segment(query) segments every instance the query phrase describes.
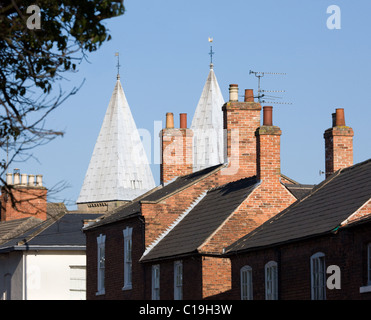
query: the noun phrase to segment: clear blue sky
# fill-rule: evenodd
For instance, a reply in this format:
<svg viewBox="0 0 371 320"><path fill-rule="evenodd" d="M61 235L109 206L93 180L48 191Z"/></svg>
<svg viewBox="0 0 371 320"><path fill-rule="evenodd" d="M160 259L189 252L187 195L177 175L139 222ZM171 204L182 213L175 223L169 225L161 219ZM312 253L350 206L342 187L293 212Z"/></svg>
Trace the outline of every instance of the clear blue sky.
<svg viewBox="0 0 371 320"><path fill-rule="evenodd" d="M13 163L12 168L20 168L22 173L43 174L46 187L51 188L59 182L63 181L70 186L58 194L49 197L49 201L64 201L72 209L79 194L90 159L116 79L116 51L120 52L121 81L138 128L149 130L152 138L151 163L155 162L153 140L159 133L153 131L154 121L164 121L166 112L173 112L178 126L178 114L186 111L190 123L207 77L209 69L209 46L208 37L213 37L214 69L225 100L228 100L228 88L231 83L239 84L241 94L245 88L257 89L257 79L248 71L285 72L287 76L266 76L262 81L262 87L267 90L287 90L281 97L293 105L274 105L273 123L282 129L281 146L281 165L282 173L302 183L318 183L324 179L324 175L320 176L319 171L324 169L324 131L331 126L331 115L338 106L345 109L346 123L354 129L354 163L370 159L371 141L371 100L369 96L371 68L371 23L369 17L371 13L371 1L328 0L261 0L257 1L237 0L191 0L187 1L165 0L125 0L126 12L123 16L106 21L106 26L111 30L112 39L97 52L88 56L89 62L82 63L77 74L64 75L70 80L63 87L66 91L86 79L84 85L76 95L71 97L56 111L49 116L46 126L65 131L65 136L34 150L34 157L23 163ZM337 5L341 10L341 30L331 30L327 28L327 8L331 5ZM157 185L159 182L159 164L153 164L152 169Z"/></svg>

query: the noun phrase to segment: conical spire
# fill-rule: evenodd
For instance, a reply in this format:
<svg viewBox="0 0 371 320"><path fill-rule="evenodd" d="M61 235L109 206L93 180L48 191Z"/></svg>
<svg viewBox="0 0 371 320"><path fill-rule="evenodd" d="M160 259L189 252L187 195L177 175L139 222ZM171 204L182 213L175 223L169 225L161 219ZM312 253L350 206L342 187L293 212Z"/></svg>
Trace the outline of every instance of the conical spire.
<svg viewBox="0 0 371 320"><path fill-rule="evenodd" d="M224 100L214 72L212 62L210 65L210 70L192 121L191 128L194 132L194 150L193 161L194 172L210 166L219 164L224 162L223 135L223 118L222 107L224 103Z"/></svg>
<svg viewBox="0 0 371 320"><path fill-rule="evenodd" d="M109 201L126 201L131 200L141 195L156 186L153 177L136 125L119 79L118 75L115 87L107 109L99 135L97 139L81 191L77 203L79 204L83 203Z"/></svg>

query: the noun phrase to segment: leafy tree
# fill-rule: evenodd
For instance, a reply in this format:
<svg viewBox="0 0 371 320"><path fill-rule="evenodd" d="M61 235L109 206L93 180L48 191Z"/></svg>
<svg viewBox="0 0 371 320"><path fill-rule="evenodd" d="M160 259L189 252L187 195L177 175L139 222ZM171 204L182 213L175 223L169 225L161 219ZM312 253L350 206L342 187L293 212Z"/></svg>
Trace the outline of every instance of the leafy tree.
<svg viewBox="0 0 371 320"><path fill-rule="evenodd" d="M42 143L46 142L64 133L45 127L45 118L68 97L78 91L76 87L67 93L63 92L60 86L63 75L67 72L76 72L78 64L87 57L88 53L98 50L103 43L111 39L109 32L103 23L104 20L122 15L125 10L122 0L0 0L0 148L4 151L11 150L12 158L27 151ZM3 175L12 159L1 159L0 164L0 174ZM37 10L28 13L32 5L36 5L40 10L40 16L37 15ZM40 18L40 29L32 28L36 26L37 18Z"/></svg>

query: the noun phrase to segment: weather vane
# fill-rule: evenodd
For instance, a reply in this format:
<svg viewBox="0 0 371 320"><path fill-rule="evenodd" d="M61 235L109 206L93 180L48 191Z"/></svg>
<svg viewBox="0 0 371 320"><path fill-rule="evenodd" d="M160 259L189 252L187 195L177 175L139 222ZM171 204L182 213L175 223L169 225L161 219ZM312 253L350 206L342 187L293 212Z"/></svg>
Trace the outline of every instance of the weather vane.
<svg viewBox="0 0 371 320"><path fill-rule="evenodd" d="M115 56L117 56L117 66L116 64L117 70L117 79L120 79L119 68L120 70L119 57L119 52L117 52L116 51Z"/></svg>
<svg viewBox="0 0 371 320"><path fill-rule="evenodd" d="M214 54L216 53L212 51L212 45L210 45L210 52L209 54L211 58L211 66L213 63L213 59L212 61L213 55ZM208 40L211 44L213 42L213 38L210 38L209 36Z"/></svg>

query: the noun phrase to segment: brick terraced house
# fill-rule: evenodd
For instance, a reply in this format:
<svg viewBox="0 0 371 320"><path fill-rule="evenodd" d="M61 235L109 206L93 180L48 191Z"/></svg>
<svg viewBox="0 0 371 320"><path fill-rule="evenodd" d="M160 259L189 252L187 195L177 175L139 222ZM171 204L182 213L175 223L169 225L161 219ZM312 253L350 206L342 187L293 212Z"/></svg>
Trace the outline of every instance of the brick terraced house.
<svg viewBox="0 0 371 320"><path fill-rule="evenodd" d="M338 108L333 127L325 131L326 165L326 179L305 196L227 248L224 256L231 258L232 270L232 288L228 294L229 299L304 299L308 300L371 299L371 160L366 161L352 166L353 152L352 142L353 130L345 125L343 110ZM334 278L337 271L338 279Z"/></svg>
<svg viewBox="0 0 371 320"><path fill-rule="evenodd" d="M192 130L188 129L183 114L180 128L174 128L173 114L167 114L166 128L161 131L162 146L161 185L151 190L127 204L107 213L84 229L87 242L87 299L204 299L222 297L231 290L231 259L223 257L223 249L283 210L310 190L312 186L301 185L281 174L280 165L280 142L281 130L272 124L272 107L264 107L264 118L261 126L261 105L254 101L252 90L245 90L244 102L238 101L238 85L231 85L229 101L222 106L225 137L226 162L192 172Z"/></svg>
<svg viewBox="0 0 371 320"><path fill-rule="evenodd" d="M87 263L87 300L122 300L241 299L308 299L369 298L370 284L371 240L369 236L370 194L370 161L353 166L353 129L345 125L344 109L336 109L331 128L325 131L326 180L317 186L301 184L281 174L280 140L282 132L279 127L273 125L273 108L255 102L252 89L246 89L243 101L239 101L238 84L229 85L229 102L222 101L212 67L190 128L187 127L187 114L180 114L180 127L175 129L173 113L166 113L166 127L160 132L161 146L160 185L110 210L85 227ZM340 268L343 290L332 290L325 288L327 266ZM222 114L224 140L220 144L217 121L207 135L208 122L219 108ZM223 149L224 159L220 162L219 149ZM223 105L210 106L214 102Z"/></svg>

